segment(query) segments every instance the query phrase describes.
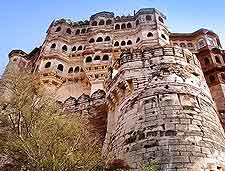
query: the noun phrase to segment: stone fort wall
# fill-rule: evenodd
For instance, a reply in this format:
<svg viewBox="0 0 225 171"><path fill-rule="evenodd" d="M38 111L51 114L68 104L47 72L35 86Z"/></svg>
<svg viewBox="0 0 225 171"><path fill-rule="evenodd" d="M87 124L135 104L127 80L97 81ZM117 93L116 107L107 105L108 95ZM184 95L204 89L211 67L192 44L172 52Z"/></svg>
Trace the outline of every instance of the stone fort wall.
<svg viewBox="0 0 225 171"><path fill-rule="evenodd" d="M114 154L119 158L129 161L134 170L139 170L139 162L155 159L159 161L162 171L173 170L186 170L203 171L210 170L225 169L225 135L217 115L216 109L199 63L196 57L189 52L179 48L169 47L165 48L147 49L143 51L137 50L133 52L128 52L121 55L118 73L115 78L106 83L106 98L109 106L107 132L105 144L105 148L111 144Z"/></svg>

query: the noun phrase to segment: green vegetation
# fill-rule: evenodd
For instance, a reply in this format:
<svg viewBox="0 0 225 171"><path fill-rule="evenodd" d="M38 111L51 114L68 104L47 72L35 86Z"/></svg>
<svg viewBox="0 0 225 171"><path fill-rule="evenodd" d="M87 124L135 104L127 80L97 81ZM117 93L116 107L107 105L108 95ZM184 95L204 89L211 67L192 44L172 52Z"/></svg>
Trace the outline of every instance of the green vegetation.
<svg viewBox="0 0 225 171"><path fill-rule="evenodd" d="M1 170L6 170L7 166L10 170L49 171L75 171L73 170L86 171L97 170L98 165L102 165L101 151L98 136L92 132L90 132L91 128L87 119L76 113L72 114L68 114L63 111L59 104L52 99L43 95L42 91L39 86L40 81L38 76L30 74L20 73L14 72L6 75L3 85L8 97L4 99L1 98L0 123L0 147L1 155L7 156L10 162L0 169Z"/></svg>

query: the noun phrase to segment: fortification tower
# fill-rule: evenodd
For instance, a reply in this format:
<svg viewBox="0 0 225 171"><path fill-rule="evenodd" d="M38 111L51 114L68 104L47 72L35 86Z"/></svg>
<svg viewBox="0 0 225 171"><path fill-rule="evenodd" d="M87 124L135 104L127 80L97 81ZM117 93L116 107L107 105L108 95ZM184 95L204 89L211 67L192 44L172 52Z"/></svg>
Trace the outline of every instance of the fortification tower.
<svg viewBox="0 0 225 171"><path fill-rule="evenodd" d="M222 48L218 35L214 32L210 30L206 29L201 29L193 33L173 33L170 35L171 41L176 47L178 45L184 48L188 48L191 52L195 53L197 57L200 62L206 80L212 95L214 101L215 101L219 114L220 117L223 123L223 127L225 128L225 102L224 104L225 96L225 92L224 88L225 82L224 65L225 67L224 58L224 50L222 50Z"/></svg>
<svg viewBox="0 0 225 171"><path fill-rule="evenodd" d="M107 131L107 135L105 143L105 149L111 147L114 154L119 158L131 161L130 165L138 171L139 162L155 159L159 161L162 171L173 170L189 170L200 171L213 170L219 168L225 169L225 135L216 112L216 110L197 58L190 51L177 47L159 47L159 48L140 50L134 50L133 53L128 52L121 55L118 73L114 78L106 83L106 97L109 108Z"/></svg>

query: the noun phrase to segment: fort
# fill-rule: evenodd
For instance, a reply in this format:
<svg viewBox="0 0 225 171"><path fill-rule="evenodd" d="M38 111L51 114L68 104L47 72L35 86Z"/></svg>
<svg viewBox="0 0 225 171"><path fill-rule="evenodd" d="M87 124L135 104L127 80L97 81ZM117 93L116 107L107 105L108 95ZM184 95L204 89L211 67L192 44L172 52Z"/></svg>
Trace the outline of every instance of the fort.
<svg viewBox="0 0 225 171"><path fill-rule="evenodd" d="M139 163L143 161L158 160L161 171L214 171L218 170L225 171L225 135L224 131L225 125L225 52L222 48L219 38L213 31L206 29L201 29L192 33L173 33L169 31L166 22L166 16L156 9L152 8L144 8L136 12L131 16L116 16L111 12L100 12L91 16L89 20L74 22L70 20L62 19L53 21L47 31L47 35L42 45L28 54L21 50L14 50L9 53L9 63L7 68L13 67L30 68L30 72L37 72L41 74L42 85L50 92L56 94L56 100L62 103L65 110L73 112L80 112L90 117L93 124L101 135L103 151L106 155L109 151L118 158L128 163L131 168L136 171L140 170Z"/></svg>

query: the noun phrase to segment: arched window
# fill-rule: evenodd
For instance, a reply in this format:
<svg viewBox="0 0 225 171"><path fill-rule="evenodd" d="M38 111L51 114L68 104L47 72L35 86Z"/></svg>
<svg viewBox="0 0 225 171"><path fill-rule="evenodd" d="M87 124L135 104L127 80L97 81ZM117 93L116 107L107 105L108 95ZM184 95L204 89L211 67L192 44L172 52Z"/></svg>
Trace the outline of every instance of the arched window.
<svg viewBox="0 0 225 171"><path fill-rule="evenodd" d="M164 21L162 17L160 16L159 15L158 20L162 23L164 23Z"/></svg>
<svg viewBox="0 0 225 171"><path fill-rule="evenodd" d="M62 48L63 51L67 51L67 46L65 44Z"/></svg>
<svg viewBox="0 0 225 171"><path fill-rule="evenodd" d="M121 29L125 29L126 27L125 23L124 25L123 23L121 26Z"/></svg>
<svg viewBox="0 0 225 171"><path fill-rule="evenodd" d="M45 64L45 68L50 68L51 66L51 62L48 62Z"/></svg>
<svg viewBox="0 0 225 171"><path fill-rule="evenodd" d="M103 40L103 38L102 37L98 37L96 41L97 42L102 42Z"/></svg>
<svg viewBox="0 0 225 171"><path fill-rule="evenodd" d="M112 24L112 20L108 19L106 22L106 25L111 25Z"/></svg>
<svg viewBox="0 0 225 171"><path fill-rule="evenodd" d="M215 77L212 75L210 75L209 78L210 83L216 82L215 81Z"/></svg>
<svg viewBox="0 0 225 171"><path fill-rule="evenodd" d="M132 28L132 27L131 23L128 23L127 26L127 28Z"/></svg>
<svg viewBox="0 0 225 171"><path fill-rule="evenodd" d="M71 34L71 29L69 28L67 28L66 33Z"/></svg>
<svg viewBox="0 0 225 171"><path fill-rule="evenodd" d="M119 46L119 42L117 40L114 44L114 46Z"/></svg>
<svg viewBox="0 0 225 171"><path fill-rule="evenodd" d="M132 45L132 41L130 40L128 40L127 45Z"/></svg>
<svg viewBox="0 0 225 171"><path fill-rule="evenodd" d="M201 48L205 46L205 41L202 39L198 41L198 47Z"/></svg>
<svg viewBox="0 0 225 171"><path fill-rule="evenodd" d="M61 27L57 27L55 31L56 32L57 32L61 31Z"/></svg>
<svg viewBox="0 0 225 171"><path fill-rule="evenodd" d="M108 55L104 55L102 59L104 61L108 61L109 60L109 56Z"/></svg>
<svg viewBox="0 0 225 171"><path fill-rule="evenodd" d="M79 35L80 34L80 30L78 30L80 29L76 30L75 35Z"/></svg>
<svg viewBox="0 0 225 171"><path fill-rule="evenodd" d="M136 23L136 27L140 24L139 20L137 20Z"/></svg>
<svg viewBox="0 0 225 171"><path fill-rule="evenodd" d="M74 71L76 73L78 73L80 70L79 66L77 66Z"/></svg>
<svg viewBox="0 0 225 171"><path fill-rule="evenodd" d="M91 38L89 41L89 43L94 43L95 42L94 38Z"/></svg>
<svg viewBox="0 0 225 171"><path fill-rule="evenodd" d="M186 47L185 43L180 43L180 47L185 48Z"/></svg>
<svg viewBox="0 0 225 171"><path fill-rule="evenodd" d="M211 64L210 63L210 61L208 57L205 57L204 60L205 65Z"/></svg>
<svg viewBox="0 0 225 171"><path fill-rule="evenodd" d="M121 46L125 46L126 44L125 40L124 42L123 40L121 43Z"/></svg>
<svg viewBox="0 0 225 171"><path fill-rule="evenodd" d="M191 47L192 49L193 45L192 43L188 43L187 45L190 49Z"/></svg>
<svg viewBox="0 0 225 171"><path fill-rule="evenodd" d="M161 37L165 40L167 40L166 36L163 34L161 34Z"/></svg>
<svg viewBox="0 0 225 171"><path fill-rule="evenodd" d="M73 46L72 50L73 52L76 51L76 46Z"/></svg>
<svg viewBox="0 0 225 171"><path fill-rule="evenodd" d="M108 35L105 39L105 41L110 41L111 39Z"/></svg>
<svg viewBox="0 0 225 171"><path fill-rule="evenodd" d="M94 60L100 60L100 56L96 56L95 55Z"/></svg>
<svg viewBox="0 0 225 171"><path fill-rule="evenodd" d="M89 28L88 27L86 31L87 33L90 32L91 29Z"/></svg>
<svg viewBox="0 0 225 171"><path fill-rule="evenodd" d="M88 63L92 62L92 59L89 55L86 59L86 63Z"/></svg>
<svg viewBox="0 0 225 171"><path fill-rule="evenodd" d="M115 30L119 30L120 29L120 25L118 24L116 24L115 29Z"/></svg>
<svg viewBox="0 0 225 171"><path fill-rule="evenodd" d="M57 68L58 70L63 71L63 67L64 68L62 64L59 64Z"/></svg>
<svg viewBox="0 0 225 171"><path fill-rule="evenodd" d="M82 46L80 45L77 50L80 51L78 50L82 50Z"/></svg>
<svg viewBox="0 0 225 171"><path fill-rule="evenodd" d="M147 15L146 17L146 21L151 21L152 19L151 15Z"/></svg>
<svg viewBox="0 0 225 171"><path fill-rule="evenodd" d="M105 21L104 20L100 20L99 25L104 25L105 23Z"/></svg>
<svg viewBox="0 0 225 171"><path fill-rule="evenodd" d="M81 34L83 34L87 31L86 30L85 28L81 30Z"/></svg>
<svg viewBox="0 0 225 171"><path fill-rule="evenodd" d="M218 56L215 56L216 63L221 64L221 62Z"/></svg>
<svg viewBox="0 0 225 171"><path fill-rule="evenodd" d="M153 37L153 35L150 31L147 35L147 37Z"/></svg>
<svg viewBox="0 0 225 171"><path fill-rule="evenodd" d="M70 67L68 71L68 73L73 73L73 67Z"/></svg>
<svg viewBox="0 0 225 171"><path fill-rule="evenodd" d="M140 37L138 37L136 41L137 44L140 40Z"/></svg>
<svg viewBox="0 0 225 171"><path fill-rule="evenodd" d="M92 24L92 26L97 26L97 21L93 21Z"/></svg>
<svg viewBox="0 0 225 171"><path fill-rule="evenodd" d="M225 74L223 73L221 73L221 77L224 82L225 80Z"/></svg>
<svg viewBox="0 0 225 171"><path fill-rule="evenodd" d="M54 43L53 43L50 48L52 49L56 48L56 44Z"/></svg>

